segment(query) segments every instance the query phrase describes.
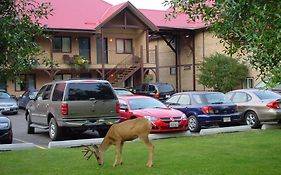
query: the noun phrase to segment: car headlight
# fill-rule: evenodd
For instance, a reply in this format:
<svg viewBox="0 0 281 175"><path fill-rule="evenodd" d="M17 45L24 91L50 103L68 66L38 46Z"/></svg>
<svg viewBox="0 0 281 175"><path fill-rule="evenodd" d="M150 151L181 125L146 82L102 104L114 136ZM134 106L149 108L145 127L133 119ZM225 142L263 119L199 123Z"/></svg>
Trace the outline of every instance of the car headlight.
<svg viewBox="0 0 281 175"><path fill-rule="evenodd" d="M9 123L7 122L3 122L1 123L0 124L0 129L8 129L9 127Z"/></svg>
<svg viewBox="0 0 281 175"><path fill-rule="evenodd" d="M181 119L182 120L187 120L187 116L184 114L182 114Z"/></svg>
<svg viewBox="0 0 281 175"><path fill-rule="evenodd" d="M158 118L153 116L143 116L150 121L154 121L158 120Z"/></svg>

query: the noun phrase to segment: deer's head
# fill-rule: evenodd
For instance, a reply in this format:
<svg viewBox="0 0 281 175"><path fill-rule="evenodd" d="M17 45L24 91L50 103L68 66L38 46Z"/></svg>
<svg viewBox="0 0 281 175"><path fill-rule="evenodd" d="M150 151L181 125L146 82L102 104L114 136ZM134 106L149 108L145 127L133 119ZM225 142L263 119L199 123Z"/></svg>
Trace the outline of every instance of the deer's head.
<svg viewBox="0 0 281 175"><path fill-rule="evenodd" d="M104 163L102 154L99 150L99 149L97 145L93 145L94 151L95 152L93 152L97 161L100 166L104 164L102 163Z"/></svg>

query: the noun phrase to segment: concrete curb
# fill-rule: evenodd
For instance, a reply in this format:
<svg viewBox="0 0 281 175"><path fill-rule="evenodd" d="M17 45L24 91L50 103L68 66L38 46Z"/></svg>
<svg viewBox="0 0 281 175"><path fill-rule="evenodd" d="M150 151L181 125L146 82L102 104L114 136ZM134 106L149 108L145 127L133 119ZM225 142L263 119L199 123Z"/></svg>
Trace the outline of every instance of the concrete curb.
<svg viewBox="0 0 281 175"><path fill-rule="evenodd" d="M213 134L224 133L239 132L251 130L251 127L246 125L244 126L239 126L231 127L227 127L212 129L205 129L200 131L200 135L208 135Z"/></svg>
<svg viewBox="0 0 281 175"><path fill-rule="evenodd" d="M30 149L35 148L35 145L32 143L19 143L15 144L6 144L0 145L0 151L4 151L19 150Z"/></svg>
<svg viewBox="0 0 281 175"><path fill-rule="evenodd" d="M263 124L261 128L262 130L273 129L281 129L281 124Z"/></svg>
<svg viewBox="0 0 281 175"><path fill-rule="evenodd" d="M101 143L103 139L104 138L97 138L95 139L87 139L75 140L59 141L55 141L49 142L48 147L48 148L52 148L67 147L77 147L83 145L100 144L101 144Z"/></svg>

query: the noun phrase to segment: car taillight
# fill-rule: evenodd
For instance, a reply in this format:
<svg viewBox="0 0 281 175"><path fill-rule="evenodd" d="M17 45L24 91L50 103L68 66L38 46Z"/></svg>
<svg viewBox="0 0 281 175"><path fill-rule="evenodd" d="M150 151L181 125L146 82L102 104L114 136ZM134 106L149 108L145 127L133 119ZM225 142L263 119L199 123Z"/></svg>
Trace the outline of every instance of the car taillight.
<svg viewBox="0 0 281 175"><path fill-rule="evenodd" d="M160 93L156 92L158 93L155 93L153 97L156 98L160 98Z"/></svg>
<svg viewBox="0 0 281 175"><path fill-rule="evenodd" d="M266 106L270 108L277 109L281 108L280 107L278 102L277 101L273 101L273 102L268 103Z"/></svg>
<svg viewBox="0 0 281 175"><path fill-rule="evenodd" d="M61 106L61 114L64 115L68 115L68 104L66 103L62 103Z"/></svg>
<svg viewBox="0 0 281 175"><path fill-rule="evenodd" d="M120 103L117 103L116 106L116 112L119 113L120 111L120 105L121 107Z"/></svg>
<svg viewBox="0 0 281 175"><path fill-rule="evenodd" d="M214 109L211 107L202 107L202 109L203 113L208 114L213 114L214 113Z"/></svg>

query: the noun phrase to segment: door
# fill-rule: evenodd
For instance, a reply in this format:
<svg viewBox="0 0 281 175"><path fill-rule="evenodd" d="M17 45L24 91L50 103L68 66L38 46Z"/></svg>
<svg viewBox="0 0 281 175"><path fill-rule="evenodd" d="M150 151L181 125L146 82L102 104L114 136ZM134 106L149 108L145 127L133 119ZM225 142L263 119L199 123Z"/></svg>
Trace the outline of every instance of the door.
<svg viewBox="0 0 281 175"><path fill-rule="evenodd" d="M33 123L41 124L44 125L48 125L47 120L47 111L49 106L50 98L51 93L52 85L47 85L43 87L39 90L39 91L34 102L33 102L31 107L30 110L31 119Z"/></svg>
<svg viewBox="0 0 281 175"><path fill-rule="evenodd" d="M102 60L101 55L102 51L101 50L101 38L97 38L96 42L97 58L97 64L102 64ZM108 64L108 42L107 38L104 38L103 45L104 43L103 47L104 59L104 64Z"/></svg>
<svg viewBox="0 0 281 175"><path fill-rule="evenodd" d="M79 55L84 57L84 58L88 59L89 63L90 62L91 54L90 50L91 51L90 39L89 37L79 37Z"/></svg>

